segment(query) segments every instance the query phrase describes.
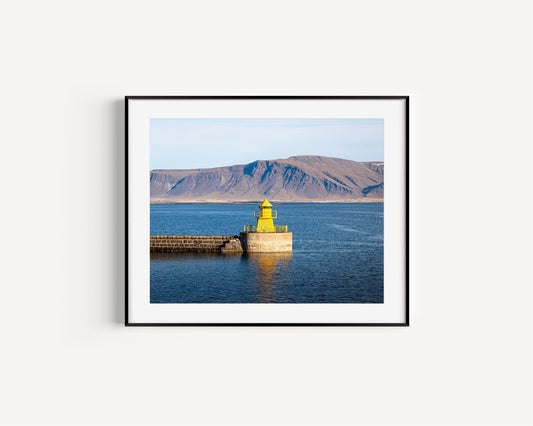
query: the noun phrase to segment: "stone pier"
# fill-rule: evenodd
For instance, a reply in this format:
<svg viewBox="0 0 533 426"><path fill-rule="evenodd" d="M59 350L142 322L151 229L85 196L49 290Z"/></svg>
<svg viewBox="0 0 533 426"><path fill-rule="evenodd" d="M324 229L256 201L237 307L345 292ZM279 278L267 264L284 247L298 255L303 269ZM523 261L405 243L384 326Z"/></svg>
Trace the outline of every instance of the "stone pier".
<svg viewBox="0 0 533 426"><path fill-rule="evenodd" d="M236 253L243 253L243 249L240 240L238 236L214 236L170 235L150 235L150 253Z"/></svg>
<svg viewBox="0 0 533 426"><path fill-rule="evenodd" d="M292 252L292 232L241 232L240 236L219 236L175 235L150 235L150 253L231 253L235 254L244 253L269 253Z"/></svg>

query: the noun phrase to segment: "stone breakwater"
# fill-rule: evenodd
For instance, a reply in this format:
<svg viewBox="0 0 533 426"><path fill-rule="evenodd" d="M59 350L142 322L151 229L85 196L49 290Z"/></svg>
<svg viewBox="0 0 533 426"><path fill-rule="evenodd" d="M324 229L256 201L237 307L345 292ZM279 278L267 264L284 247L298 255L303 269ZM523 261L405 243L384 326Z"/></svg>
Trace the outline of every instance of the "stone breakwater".
<svg viewBox="0 0 533 426"><path fill-rule="evenodd" d="M241 242L238 236L208 236L174 235L150 235L150 253L243 253Z"/></svg>
<svg viewBox="0 0 533 426"><path fill-rule="evenodd" d="M175 235L150 235L150 253L256 253L292 252L292 232L257 233L249 232L241 232L240 236L209 236Z"/></svg>

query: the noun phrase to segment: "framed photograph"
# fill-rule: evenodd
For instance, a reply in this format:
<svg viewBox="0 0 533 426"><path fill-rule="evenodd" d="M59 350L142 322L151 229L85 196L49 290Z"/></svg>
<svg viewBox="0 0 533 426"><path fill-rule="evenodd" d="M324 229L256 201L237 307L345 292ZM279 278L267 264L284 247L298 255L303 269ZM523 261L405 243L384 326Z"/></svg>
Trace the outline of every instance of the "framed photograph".
<svg viewBox="0 0 533 426"><path fill-rule="evenodd" d="M125 100L126 168L126 326L409 326L408 227L408 174L409 96L127 96Z"/></svg>

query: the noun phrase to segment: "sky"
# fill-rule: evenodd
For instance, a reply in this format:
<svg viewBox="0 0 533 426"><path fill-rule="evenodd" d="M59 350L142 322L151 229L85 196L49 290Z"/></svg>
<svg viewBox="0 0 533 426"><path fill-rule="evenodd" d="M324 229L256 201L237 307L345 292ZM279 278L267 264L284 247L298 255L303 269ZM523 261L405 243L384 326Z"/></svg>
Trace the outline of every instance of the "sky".
<svg viewBox="0 0 533 426"><path fill-rule="evenodd" d="M286 158L298 155L318 155L341 158L356 161L383 161L384 142L384 119L200 119L150 119L150 169L185 169L218 167L249 163L258 160L269 160Z"/></svg>

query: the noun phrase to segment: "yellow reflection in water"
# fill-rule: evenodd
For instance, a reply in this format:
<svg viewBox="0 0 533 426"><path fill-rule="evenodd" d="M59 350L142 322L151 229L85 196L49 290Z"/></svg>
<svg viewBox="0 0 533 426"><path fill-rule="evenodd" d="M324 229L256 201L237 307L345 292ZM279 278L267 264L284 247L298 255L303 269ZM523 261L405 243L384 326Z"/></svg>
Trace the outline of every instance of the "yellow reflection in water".
<svg viewBox="0 0 533 426"><path fill-rule="evenodd" d="M256 270L257 270L256 278L258 286L257 297L259 301L265 303L272 302L274 294L276 281L279 281L279 274L280 272L289 270L288 266L292 258L292 252L286 252L282 253L248 253L247 255L248 261L257 266Z"/></svg>

